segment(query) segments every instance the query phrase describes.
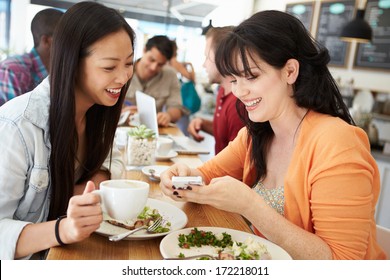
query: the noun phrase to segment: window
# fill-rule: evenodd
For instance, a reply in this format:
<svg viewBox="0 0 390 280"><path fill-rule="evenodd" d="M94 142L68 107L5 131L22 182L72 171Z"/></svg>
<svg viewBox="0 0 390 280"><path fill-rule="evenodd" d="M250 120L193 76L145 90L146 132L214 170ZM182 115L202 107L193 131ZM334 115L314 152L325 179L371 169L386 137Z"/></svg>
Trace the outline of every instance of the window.
<svg viewBox="0 0 390 280"><path fill-rule="evenodd" d="M3 60L8 54L10 35L10 1L12 0L0 0L0 60Z"/></svg>

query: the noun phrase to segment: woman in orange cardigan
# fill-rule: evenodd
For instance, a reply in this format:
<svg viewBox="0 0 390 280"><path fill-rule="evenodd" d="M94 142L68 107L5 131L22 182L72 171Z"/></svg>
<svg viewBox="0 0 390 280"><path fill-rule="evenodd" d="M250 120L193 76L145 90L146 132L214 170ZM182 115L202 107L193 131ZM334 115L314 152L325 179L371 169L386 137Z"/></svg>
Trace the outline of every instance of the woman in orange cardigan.
<svg viewBox="0 0 390 280"><path fill-rule="evenodd" d="M208 204L221 209L241 214L251 222L257 234L265 237L283 248L295 259L382 259L386 256L376 242L376 226L374 215L380 188L379 173L375 161L371 155L367 136L363 130L355 126L333 78L327 67L330 58L328 52L314 41L298 19L280 11L264 11L256 14L243 22L221 43L216 55L216 62L219 70L223 75L232 77L233 93L238 97L237 109L246 124L233 142L215 157L196 170L183 165L175 165L161 175L161 187L164 193L176 200ZM207 186L203 187L192 186L186 190L177 190L170 179L174 176L202 176ZM244 109L249 114L245 119Z"/></svg>

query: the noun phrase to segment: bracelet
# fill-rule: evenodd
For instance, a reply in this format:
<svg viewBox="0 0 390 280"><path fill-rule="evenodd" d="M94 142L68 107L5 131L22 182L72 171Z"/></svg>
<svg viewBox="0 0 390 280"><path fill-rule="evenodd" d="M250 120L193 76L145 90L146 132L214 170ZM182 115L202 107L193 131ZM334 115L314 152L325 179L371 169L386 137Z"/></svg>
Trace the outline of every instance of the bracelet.
<svg viewBox="0 0 390 280"><path fill-rule="evenodd" d="M63 246L66 245L61 239L59 233L59 225L61 220L67 217L68 216L64 215L59 217L58 217L55 224L55 235L56 239L59 244L59 245Z"/></svg>

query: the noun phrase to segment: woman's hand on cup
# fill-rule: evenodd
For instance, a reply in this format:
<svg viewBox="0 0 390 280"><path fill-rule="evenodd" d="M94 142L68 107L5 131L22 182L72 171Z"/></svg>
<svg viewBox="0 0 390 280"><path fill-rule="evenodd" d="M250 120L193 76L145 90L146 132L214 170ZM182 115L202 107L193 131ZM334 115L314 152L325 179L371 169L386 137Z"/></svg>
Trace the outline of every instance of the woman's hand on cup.
<svg viewBox="0 0 390 280"><path fill-rule="evenodd" d="M95 185L92 181L88 181L83 194L74 196L70 199L67 211L67 218L61 221L59 231L61 239L65 244L68 244L81 241L90 236L94 231L98 229L103 219L102 210L100 204L100 196L91 192L95 189Z"/></svg>

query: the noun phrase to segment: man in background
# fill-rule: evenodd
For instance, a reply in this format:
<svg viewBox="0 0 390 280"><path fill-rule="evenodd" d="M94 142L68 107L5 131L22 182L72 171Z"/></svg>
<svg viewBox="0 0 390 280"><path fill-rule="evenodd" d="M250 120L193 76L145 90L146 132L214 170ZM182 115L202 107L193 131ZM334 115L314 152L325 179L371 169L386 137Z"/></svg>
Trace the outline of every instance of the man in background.
<svg viewBox="0 0 390 280"><path fill-rule="evenodd" d="M170 39L165 36L160 35L150 38L146 43L142 57L136 61L134 68L134 73L126 98L127 105L135 105L135 92L138 90L155 98L156 104L158 124L165 127L171 123L177 121L181 118L183 109L180 88L180 84L175 71L170 67L165 65L173 57L173 47Z"/></svg>
<svg viewBox="0 0 390 280"><path fill-rule="evenodd" d="M235 138L238 132L244 125L237 112L235 106L237 99L231 92L231 77L223 77L218 70L215 63L215 54L219 44L226 34L234 28L227 25L227 27L214 27L208 30L206 34L205 59L203 66L206 70L210 83L218 83L219 87L216 102L216 106L213 119L212 121L198 117L193 119L188 126L188 132L196 141L201 141L205 138L199 134L200 129L214 136L215 140L215 155L227 146L229 142Z"/></svg>
<svg viewBox="0 0 390 280"><path fill-rule="evenodd" d="M31 23L31 31L33 36L34 46L30 52L20 55L10 57L0 62L0 106L9 100L32 90L45 78L46 78L50 69L50 51L53 33L56 26L63 14L61 11L49 8L38 12L34 17Z"/></svg>

